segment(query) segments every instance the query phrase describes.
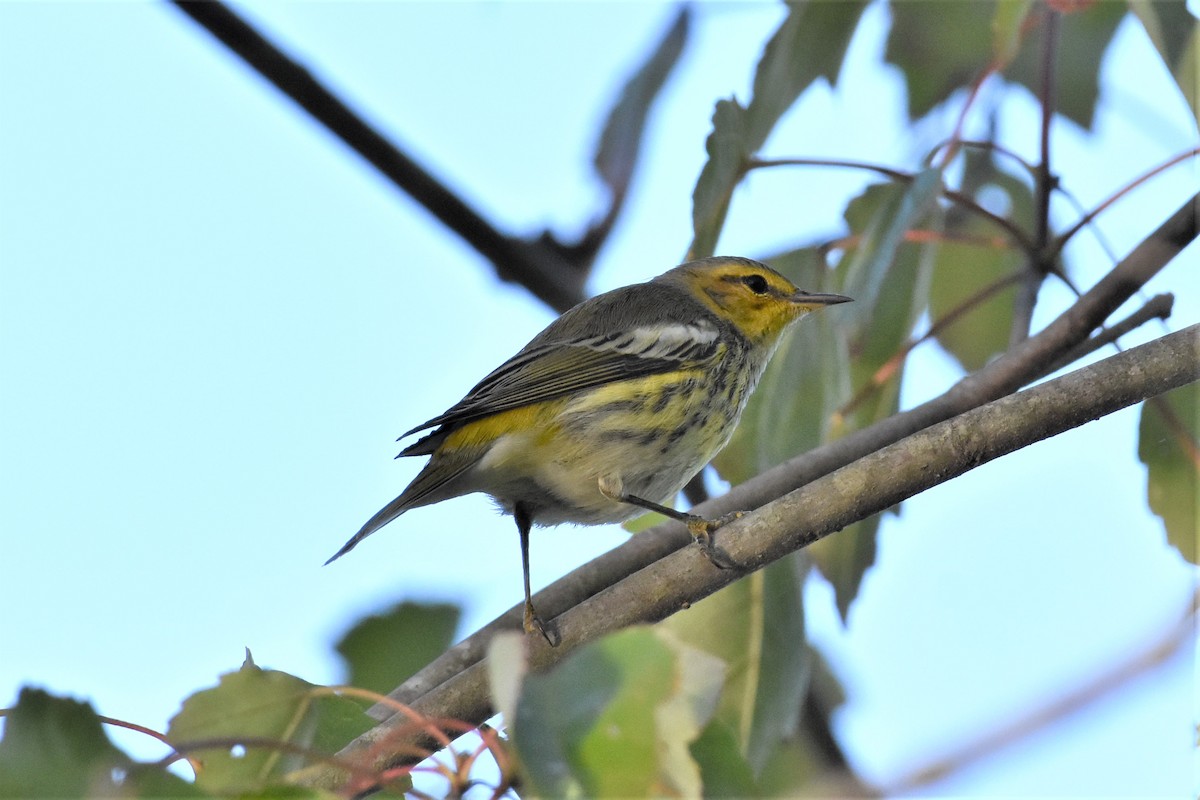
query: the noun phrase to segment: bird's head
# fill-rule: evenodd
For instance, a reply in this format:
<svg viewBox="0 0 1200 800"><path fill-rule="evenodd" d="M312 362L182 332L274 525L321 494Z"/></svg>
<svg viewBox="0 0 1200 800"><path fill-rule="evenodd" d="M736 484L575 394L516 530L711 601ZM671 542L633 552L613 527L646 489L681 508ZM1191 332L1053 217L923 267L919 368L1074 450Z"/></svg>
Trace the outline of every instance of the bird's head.
<svg viewBox="0 0 1200 800"><path fill-rule="evenodd" d="M655 281L678 287L694 297L722 319L730 323L754 345L772 345L791 324L806 314L823 306L851 302L852 298L835 294L811 293L798 288L782 275L764 264L750 259L737 257L714 257L686 263L659 276Z"/></svg>

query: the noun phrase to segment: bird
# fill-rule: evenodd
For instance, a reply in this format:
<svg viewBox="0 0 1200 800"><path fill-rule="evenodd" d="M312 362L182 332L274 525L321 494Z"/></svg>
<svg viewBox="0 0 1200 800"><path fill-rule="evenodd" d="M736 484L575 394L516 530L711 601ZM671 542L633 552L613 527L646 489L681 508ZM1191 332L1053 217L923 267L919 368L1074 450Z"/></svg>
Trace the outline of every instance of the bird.
<svg viewBox="0 0 1200 800"><path fill-rule="evenodd" d="M396 457L429 456L428 461L401 494L376 513L325 564L332 562L411 509L478 492L490 495L503 512L513 517L518 529L525 595L523 625L526 633L540 632L552 645L556 643L533 605L530 588L529 535L532 527L570 523L588 525L621 522L647 509L684 522L712 563L723 567L709 534L727 520L708 520L669 505L683 488L728 443L750 396L785 332L800 318L821 307L852 301L844 295L806 292L766 264L744 257L718 256L686 262L650 280L594 296L569 309L444 412L405 432L397 441L428 430Z"/></svg>

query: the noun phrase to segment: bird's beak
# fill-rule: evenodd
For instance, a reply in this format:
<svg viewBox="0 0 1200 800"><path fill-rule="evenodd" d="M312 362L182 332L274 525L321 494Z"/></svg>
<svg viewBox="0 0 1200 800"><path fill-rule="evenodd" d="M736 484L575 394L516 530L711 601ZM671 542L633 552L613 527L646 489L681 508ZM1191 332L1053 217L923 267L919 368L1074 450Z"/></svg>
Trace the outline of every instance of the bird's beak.
<svg viewBox="0 0 1200 800"><path fill-rule="evenodd" d="M853 302L853 298L837 294L827 293L811 293L799 290L790 297L791 301L800 306L809 308Z"/></svg>

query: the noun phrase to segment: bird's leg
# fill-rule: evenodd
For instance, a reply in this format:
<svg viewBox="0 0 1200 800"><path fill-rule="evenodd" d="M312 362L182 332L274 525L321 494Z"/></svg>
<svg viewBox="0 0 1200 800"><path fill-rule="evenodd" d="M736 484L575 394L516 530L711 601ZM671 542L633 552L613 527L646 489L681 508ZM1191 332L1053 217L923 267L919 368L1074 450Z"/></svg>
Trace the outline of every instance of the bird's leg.
<svg viewBox="0 0 1200 800"><path fill-rule="evenodd" d="M552 647L558 645L557 637L552 637L545 624L537 614L531 599L529 548L529 536L532 525L532 515L529 508L522 503L518 502L514 505L513 514L519 532L522 562L525 602L523 620L523 629L528 634L536 632L540 633Z"/></svg>
<svg viewBox="0 0 1200 800"><path fill-rule="evenodd" d="M722 526L744 515L741 511L733 512L713 520L656 503L625 492L621 480L605 476L599 479L599 492L608 499L640 507L655 512L684 523L698 546L712 564L721 569L742 569L741 565L734 561L713 543L711 534Z"/></svg>

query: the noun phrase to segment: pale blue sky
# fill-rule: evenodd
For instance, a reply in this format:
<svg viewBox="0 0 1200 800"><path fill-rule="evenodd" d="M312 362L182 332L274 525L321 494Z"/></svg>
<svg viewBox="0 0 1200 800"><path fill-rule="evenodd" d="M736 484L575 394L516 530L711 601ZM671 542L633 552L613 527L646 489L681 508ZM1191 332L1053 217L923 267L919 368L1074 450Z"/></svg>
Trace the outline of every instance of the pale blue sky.
<svg viewBox="0 0 1200 800"><path fill-rule="evenodd" d="M485 263L167 4L0 4L0 375L5 376L0 424L0 705L27 682L91 700L102 713L162 728L184 697L239 664L248 645L259 663L324 683L342 679L330 645L355 618L406 598L462 603L465 634L521 599L514 527L479 497L413 512L328 569L320 564L420 467L393 460L396 434L441 411L551 320L551 313L519 288L498 283ZM837 725L862 774L884 783L1084 681L1151 643L1187 600L1194 575L1164 543L1160 524L1146 513L1143 472L1135 460L1137 411L1132 409L1002 460L910 501L881 534L879 566L868 575L845 633L835 626L826 587L809 587L812 625L852 696ZM529 235L545 225L569 236L599 207L589 166L595 131L624 76L670 18L669 6L646 4L264 4L242 9L361 110L508 229ZM1194 640L1127 690L934 788L953 795L1175 795L1193 788ZM590 288L597 291L648 278L677 263L690 237L690 196L716 98L746 95L756 55L783 13L775 4L700 5L686 55L655 114L627 216L599 260ZM1140 28L1126 20L1106 67L1096 146L1069 124L1056 131L1055 163L1086 206L1196 140L1195 123L1166 81ZM911 166L929 144L902 135L903 87L896 72L865 64L887 18L876 6L855 43L841 92L814 89L796 106L767 147L775 155L829 155ZM867 180L862 174L793 170L756 178L738 192L720 252L753 256L837 233L844 199ZM1106 239L1122 255L1195 189L1197 170L1185 166L1139 190L1100 220ZM534 533L533 579L540 586L625 538L621 530L560 528ZM1179 292L1173 330L1200 319L1194 246L1151 287ZM945 357L929 346L915 359L904 402L930 397L957 378ZM1018 91L1000 113L1009 145L1033 159L1033 100ZM1090 236L1070 251L1080 284L1091 284L1109 264ZM1048 286L1037 320L1046 321L1070 300L1062 287Z"/></svg>

